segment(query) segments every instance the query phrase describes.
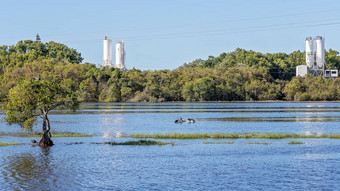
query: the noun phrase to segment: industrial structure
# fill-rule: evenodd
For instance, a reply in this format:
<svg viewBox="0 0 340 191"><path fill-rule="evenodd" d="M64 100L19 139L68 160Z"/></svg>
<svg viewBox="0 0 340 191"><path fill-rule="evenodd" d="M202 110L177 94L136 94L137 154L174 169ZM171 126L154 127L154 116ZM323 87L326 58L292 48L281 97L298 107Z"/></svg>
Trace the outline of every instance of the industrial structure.
<svg viewBox="0 0 340 191"><path fill-rule="evenodd" d="M105 36L103 42L103 62L102 66L105 67L114 67L114 65L112 63L112 39ZM124 41L122 40L116 42L116 68L117 68L123 71L127 70L125 64L125 58Z"/></svg>
<svg viewBox="0 0 340 191"><path fill-rule="evenodd" d="M315 76L321 75L325 78L334 78L338 77L338 70L326 70L325 57L325 40L322 36L318 36L314 39L311 37L307 37L306 40L306 65L300 65L296 67L296 76L306 76L307 74L311 74Z"/></svg>
<svg viewBox="0 0 340 191"><path fill-rule="evenodd" d="M306 63L309 69L310 68L315 68L314 63L315 63L314 58L314 42L312 38L313 37L307 37L306 40Z"/></svg>
<svg viewBox="0 0 340 191"><path fill-rule="evenodd" d="M103 66L113 67L112 60L112 39L111 39L106 36L105 35L103 42Z"/></svg>
<svg viewBox="0 0 340 191"><path fill-rule="evenodd" d="M116 67L120 69L121 70L126 70L125 63L125 58L124 41L122 40L116 42Z"/></svg>

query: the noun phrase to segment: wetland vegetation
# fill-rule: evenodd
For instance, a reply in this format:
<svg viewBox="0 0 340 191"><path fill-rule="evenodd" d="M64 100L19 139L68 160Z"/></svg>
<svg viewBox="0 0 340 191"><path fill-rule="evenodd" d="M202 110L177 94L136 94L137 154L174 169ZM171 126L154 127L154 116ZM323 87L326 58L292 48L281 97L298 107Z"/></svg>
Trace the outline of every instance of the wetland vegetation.
<svg viewBox="0 0 340 191"><path fill-rule="evenodd" d="M201 183L201 188L207 190L219 190L226 188L231 191L243 184L245 186L240 189L249 190L248 186L261 182L260 188L274 189L281 190L283 184L292 189L304 190L323 189L327 184L330 191L338 188L339 173L336 169L340 156L339 148L340 144L340 103L323 102L303 103L278 102L262 103L219 102L211 103L82 103L76 113L57 110L50 114L54 146L43 150L30 140L39 138L18 137L22 134L34 134L41 137L41 122L34 126L31 133L22 131L19 125L9 126L2 122L0 130L0 142L21 144L1 147L0 158L0 190L90 190L96 188L103 190L110 188L114 190L150 190L168 187L171 191L184 189L193 190ZM179 117L196 119L196 124L183 123L180 125L173 122ZM60 137L56 138L57 134L72 134L72 136L91 135L93 137ZM148 136L160 134L154 138L131 138L137 134ZM287 144L291 141L302 142L305 144ZM296 185L312 185L308 187L296 188ZM146 184L156 186L146 187L139 187ZM277 182L275 189L272 182ZM102 181L97 181L99 176Z"/></svg>
<svg viewBox="0 0 340 191"><path fill-rule="evenodd" d="M0 142L0 146L7 146L20 145L20 143L12 142L6 143L8 142Z"/></svg>
<svg viewBox="0 0 340 191"><path fill-rule="evenodd" d="M250 144L263 145L268 145L272 143L264 142L249 142L246 144Z"/></svg>
<svg viewBox="0 0 340 191"><path fill-rule="evenodd" d="M203 144L234 144L234 142L203 142Z"/></svg>
<svg viewBox="0 0 340 191"><path fill-rule="evenodd" d="M127 137L136 138L144 138L165 139L288 139L309 138L321 138L336 139L340 139L340 134L330 134L314 135L292 134L277 133L269 134L270 133L262 134L250 133L242 134L232 133L228 134L220 133L207 134L209 133L193 134L174 133L172 134L134 134Z"/></svg>
<svg viewBox="0 0 340 191"><path fill-rule="evenodd" d="M53 145L50 135L51 130L48 115L50 111L62 109L77 110L80 102L153 102L176 101L196 102L213 101L258 101L277 100L300 101L340 100L340 78L333 80L320 77L312 77L298 78L294 77L296 66L305 63L305 52L297 51L289 54L281 53L262 53L238 48L233 52L223 53L216 57L210 56L206 60L198 59L184 65L174 70L142 71L134 68L127 71L121 71L115 68L102 67L98 68L95 64L87 63L82 64L83 59L80 52L63 44L51 41L43 43L38 35L36 40L28 40L20 41L15 45L6 45L0 46L0 102L4 102L2 108L5 112L5 121L8 125L17 124L26 129L31 129L36 123L38 117L42 118L42 124L41 139L38 145L45 146ZM295 137L298 135L260 135L248 134L244 135L232 134L225 135L221 134L192 134L190 135L166 135L178 139L215 138L249 138L256 137L274 139ZM340 69L340 59L339 52L331 49L325 53L325 58L329 68ZM82 136L80 135L60 135L56 134L55 137L62 136Z"/></svg>
<svg viewBox="0 0 340 191"><path fill-rule="evenodd" d="M0 133L1 136L5 136L20 137L24 138L35 137L41 137L42 135L42 133L40 132L27 132L9 133L2 133L4 132ZM68 132L60 132L62 133L55 132L57 133L52 132L51 135L53 137L91 137L94 135L87 134L83 134Z"/></svg>
<svg viewBox="0 0 340 191"><path fill-rule="evenodd" d="M297 141L290 141L288 144L294 145L299 144L305 144L303 142Z"/></svg>
<svg viewBox="0 0 340 191"><path fill-rule="evenodd" d="M168 144L174 145L174 143L166 143L158 141L148 140L137 140L139 141L135 141L119 142L108 142L100 143L98 144L110 145L135 145L135 146L139 145L143 146L144 145L170 145ZM95 143L97 144L99 143Z"/></svg>

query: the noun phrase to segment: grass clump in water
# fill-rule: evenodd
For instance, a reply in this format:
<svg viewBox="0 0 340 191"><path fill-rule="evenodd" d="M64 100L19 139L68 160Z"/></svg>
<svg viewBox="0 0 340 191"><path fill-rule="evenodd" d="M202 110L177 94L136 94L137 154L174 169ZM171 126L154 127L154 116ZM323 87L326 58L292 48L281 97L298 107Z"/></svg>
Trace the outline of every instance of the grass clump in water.
<svg viewBox="0 0 340 191"><path fill-rule="evenodd" d="M157 141L145 140L138 140L140 141L135 141L119 142L105 142L102 144L107 145L135 145L133 146L141 145L145 146L150 145L166 145L170 144L175 145L172 143L166 143Z"/></svg>
<svg viewBox="0 0 340 191"><path fill-rule="evenodd" d="M52 134L52 137L91 137L94 135L84 134L70 133L58 133L56 134Z"/></svg>
<svg viewBox="0 0 340 191"><path fill-rule="evenodd" d="M0 142L0 146L7 146L20 145L19 143L11 142L12 143Z"/></svg>
<svg viewBox="0 0 340 191"><path fill-rule="evenodd" d="M234 133L228 134L217 133L213 134L185 134L175 133L173 134L136 134L126 137L137 138L144 138L144 139L148 138L161 139L287 139L308 138L323 138L336 139L340 139L340 134L328 135L314 135L292 134L286 134L282 133L270 134L257 134L253 133L243 134L238 134Z"/></svg>
<svg viewBox="0 0 340 191"><path fill-rule="evenodd" d="M290 141L288 144L294 145L299 144L305 144L303 142L297 141Z"/></svg>
<svg viewBox="0 0 340 191"><path fill-rule="evenodd" d="M203 144L234 144L234 142L203 142Z"/></svg>
<svg viewBox="0 0 340 191"><path fill-rule="evenodd" d="M94 135L85 134L81 134L69 132L59 133L53 133L52 131L51 136L54 137L91 137ZM27 138L32 137L30 138L37 137L41 137L41 132L33 132L35 133L25 134L21 134L17 136Z"/></svg>
<svg viewBox="0 0 340 191"><path fill-rule="evenodd" d="M268 145L272 143L264 142L250 142L247 144L257 144Z"/></svg>
<svg viewBox="0 0 340 191"><path fill-rule="evenodd" d="M85 144L84 142L74 142L70 143L66 143L66 145L72 145Z"/></svg>

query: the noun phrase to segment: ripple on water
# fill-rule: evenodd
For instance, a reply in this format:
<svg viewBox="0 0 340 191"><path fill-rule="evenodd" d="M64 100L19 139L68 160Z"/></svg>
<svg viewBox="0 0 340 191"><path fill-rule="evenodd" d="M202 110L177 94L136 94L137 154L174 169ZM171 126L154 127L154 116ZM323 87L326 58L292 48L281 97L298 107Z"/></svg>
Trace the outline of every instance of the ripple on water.
<svg viewBox="0 0 340 191"><path fill-rule="evenodd" d="M303 139L301 145L288 145L289 140L262 140L256 139L218 140L220 142L234 141L234 144L204 144L203 142L213 142L217 140L168 140L164 142L175 141L175 146L116 146L96 144L90 142L127 141L120 135L140 133L152 134L160 133L293 133L313 135L323 134L340 134L339 124L340 103L196 103L181 103L101 104L82 104L83 110L75 113L51 112L52 129L61 132L71 132L96 135L92 137L53 138L56 145L46 150L36 146L27 145L0 147L0 190L335 190L340 187L340 139ZM5 135L1 141L28 143L31 138L18 138ZM196 124L174 124L174 120L180 117L197 119ZM0 122L2 132L9 133L21 131L18 126L10 127ZM247 144L250 142L269 142L269 145ZM40 130L42 125L37 125L34 130Z"/></svg>

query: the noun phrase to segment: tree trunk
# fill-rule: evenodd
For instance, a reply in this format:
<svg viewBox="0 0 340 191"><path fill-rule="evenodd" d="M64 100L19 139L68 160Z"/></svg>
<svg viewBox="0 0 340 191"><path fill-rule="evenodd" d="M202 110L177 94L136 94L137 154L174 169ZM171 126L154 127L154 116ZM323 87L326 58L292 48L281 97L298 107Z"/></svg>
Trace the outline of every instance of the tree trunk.
<svg viewBox="0 0 340 191"><path fill-rule="evenodd" d="M43 111L43 119L42 134L42 138L39 142L38 145L44 148L48 147L53 145L53 141L51 140L49 135L50 129L50 124L49 120L47 116L47 112L49 111Z"/></svg>

